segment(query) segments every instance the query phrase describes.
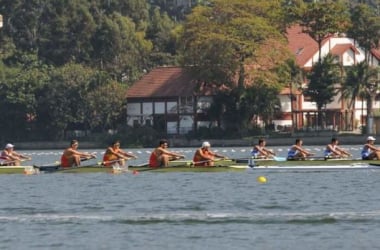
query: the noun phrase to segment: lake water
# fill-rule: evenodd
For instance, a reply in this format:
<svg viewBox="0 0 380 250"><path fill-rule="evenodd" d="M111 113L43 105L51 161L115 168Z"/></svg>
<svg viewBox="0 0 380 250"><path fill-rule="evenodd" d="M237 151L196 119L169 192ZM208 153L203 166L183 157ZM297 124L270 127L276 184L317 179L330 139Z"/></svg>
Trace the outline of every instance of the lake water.
<svg viewBox="0 0 380 250"><path fill-rule="evenodd" d="M0 175L1 190L0 197L0 249L216 249L378 249L380 244L378 237L380 233L380 171L363 171L296 173L287 172L265 173L268 182L264 184L255 181L259 174L251 169L243 172L209 173L161 173L143 172L137 175L127 174L115 175L103 173L85 174ZM53 162L59 159L60 151L23 151L33 157L32 163L39 164ZM245 157L250 149L240 148L216 148L220 153L224 153L232 158ZM130 149L132 153L139 155L138 163L146 161L151 149ZM194 149L173 149L185 154L190 158ZM281 155L285 155L285 148L274 148ZM347 148L358 154L359 146ZM99 155L97 159L101 158L102 150L91 150Z"/></svg>

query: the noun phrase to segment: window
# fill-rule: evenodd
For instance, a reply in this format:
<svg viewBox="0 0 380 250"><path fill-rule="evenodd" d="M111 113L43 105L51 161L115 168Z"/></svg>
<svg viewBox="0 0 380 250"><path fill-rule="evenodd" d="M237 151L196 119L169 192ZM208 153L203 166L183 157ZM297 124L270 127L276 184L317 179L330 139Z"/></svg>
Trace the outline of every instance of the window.
<svg viewBox="0 0 380 250"><path fill-rule="evenodd" d="M133 120L133 127L135 128L139 126L139 120Z"/></svg>

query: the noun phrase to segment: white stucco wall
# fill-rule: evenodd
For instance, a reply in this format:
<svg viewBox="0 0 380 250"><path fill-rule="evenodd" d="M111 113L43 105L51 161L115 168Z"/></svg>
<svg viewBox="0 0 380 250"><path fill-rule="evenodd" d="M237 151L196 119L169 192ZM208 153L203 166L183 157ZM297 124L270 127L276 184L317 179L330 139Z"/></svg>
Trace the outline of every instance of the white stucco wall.
<svg viewBox="0 0 380 250"><path fill-rule="evenodd" d="M291 103L290 99L288 95L280 95L279 98L281 105L281 111L284 112L291 112Z"/></svg>
<svg viewBox="0 0 380 250"><path fill-rule="evenodd" d="M326 56L331 50L332 48L338 44L347 44L349 43L355 46L359 53L360 54L355 54L355 56L356 62L360 62L364 60L365 56L364 51L356 46L355 45L353 39L349 38L341 37L336 37L329 39L329 41L323 44L321 50L321 54L322 58ZM318 63L319 53L317 50L316 53L305 63L304 67L312 67L317 61ZM350 54L346 54L346 57L343 57L344 61L346 58L345 66L353 65L354 61L353 59L354 54L352 52L351 56ZM353 58L352 60L348 58L349 57ZM351 64L348 63L351 62Z"/></svg>

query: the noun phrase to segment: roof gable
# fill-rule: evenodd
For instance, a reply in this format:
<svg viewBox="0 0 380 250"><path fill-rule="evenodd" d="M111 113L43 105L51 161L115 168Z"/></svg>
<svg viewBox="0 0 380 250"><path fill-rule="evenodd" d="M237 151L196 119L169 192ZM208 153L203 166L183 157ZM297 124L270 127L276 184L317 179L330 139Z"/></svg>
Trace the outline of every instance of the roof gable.
<svg viewBox="0 0 380 250"><path fill-rule="evenodd" d="M127 98L157 97L166 97L189 96L193 95L197 82L186 69L179 67L159 67L154 69L150 72L144 76L127 90Z"/></svg>
<svg viewBox="0 0 380 250"><path fill-rule="evenodd" d="M360 54L358 50L351 44L337 44L331 49L330 53L334 55L342 56L347 50L351 50L356 54Z"/></svg>
<svg viewBox="0 0 380 250"><path fill-rule="evenodd" d="M318 43L312 38L307 34L302 32L302 27L299 25L295 25L288 28L287 31L288 46L291 52L295 55L296 61L297 64L302 67L306 64L309 59L312 58L315 53L318 52Z"/></svg>

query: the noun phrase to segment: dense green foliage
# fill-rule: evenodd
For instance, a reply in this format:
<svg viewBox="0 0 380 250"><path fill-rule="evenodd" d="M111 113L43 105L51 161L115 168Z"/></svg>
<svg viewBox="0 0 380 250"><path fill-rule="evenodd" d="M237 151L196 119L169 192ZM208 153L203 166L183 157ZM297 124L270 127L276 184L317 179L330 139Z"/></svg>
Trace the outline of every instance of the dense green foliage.
<svg viewBox="0 0 380 250"><path fill-rule="evenodd" d="M273 118L274 109L278 101L276 97L284 83L278 69L291 57L286 47L286 40L284 35L283 24L285 19L279 1L221 0L214 0L210 5L196 7L186 20L183 31L182 42L183 64L192 66L193 73L205 82L215 84L220 87L225 86L228 90L221 91L212 108L214 118L218 117L229 130L237 130L247 128L253 125L254 117L259 116L264 118L265 123L270 123ZM217 106L225 106L225 110L217 107ZM218 114L214 112L223 112Z"/></svg>
<svg viewBox="0 0 380 250"><path fill-rule="evenodd" d="M308 76L309 84L307 88L304 92L305 95L310 97L316 103L318 111L321 111L323 107L332 102L337 92L337 84L339 84L340 77L340 73L339 66L334 60L334 55L328 54L319 62L314 65L312 70Z"/></svg>
<svg viewBox="0 0 380 250"><path fill-rule="evenodd" d="M0 32L0 88L1 92L0 107L3 119L1 125L0 140L26 140L33 139L54 140L68 137L67 132L75 130L102 132L116 128L125 123L125 92L128 86L138 79L147 71L159 65L176 63L175 42L177 38L175 32L179 24L172 21L164 11L159 11L158 5L139 0L101 1L75 0L71 1L51 0L18 0L12 1L0 0L0 11L4 19L4 25Z"/></svg>
<svg viewBox="0 0 380 250"><path fill-rule="evenodd" d="M309 83L308 87L304 90L304 94L310 97L312 101L316 102L318 113L321 114L322 110L325 106L333 101L335 96L338 92L338 87L340 83L340 74L339 65L334 60L334 55L329 54L322 59L322 60L317 62L314 66L310 74L308 75ZM322 122L321 115L318 116L318 126L323 127L325 126Z"/></svg>
<svg viewBox="0 0 380 250"><path fill-rule="evenodd" d="M342 33L346 31L348 27L349 23L348 8L340 1L317 1L307 5L303 5L300 9L299 14L300 23L303 28L303 32L308 34L317 41L319 48L319 61L321 61L321 50L322 42L325 38L331 34L338 33Z"/></svg>
<svg viewBox="0 0 380 250"><path fill-rule="evenodd" d="M371 49L378 47L380 40L380 16L376 14L375 10L367 5L363 4L359 4L352 9L351 14L351 23L352 23L351 27L348 31L348 35L356 40L361 46L365 51L366 60L368 63L369 57L369 53Z"/></svg>
<svg viewBox="0 0 380 250"><path fill-rule="evenodd" d="M69 131L79 130L94 134L117 129L137 138L145 133L134 133L125 126L125 93L128 87L144 74L158 65L192 65L194 75L202 82L220 87L220 91L207 114L220 124L217 134L224 129L230 131L251 131L256 128L259 119L268 127L279 112L278 92L285 86L297 82L293 59L286 46L285 28L295 22L302 23L306 31L318 41L331 32L348 32L368 50L376 46L379 40L379 24L378 13L373 12L365 5L345 5L340 1L326 1L244 0L189 0L178 6L178 1L159 0L0 0L0 12L5 20L0 32L0 109L2 116L0 127L0 141L31 140L57 140L70 137ZM161 136L155 130L134 142L145 144L156 136ZM322 102L328 104L329 97ZM139 131L148 130L141 127Z"/></svg>

